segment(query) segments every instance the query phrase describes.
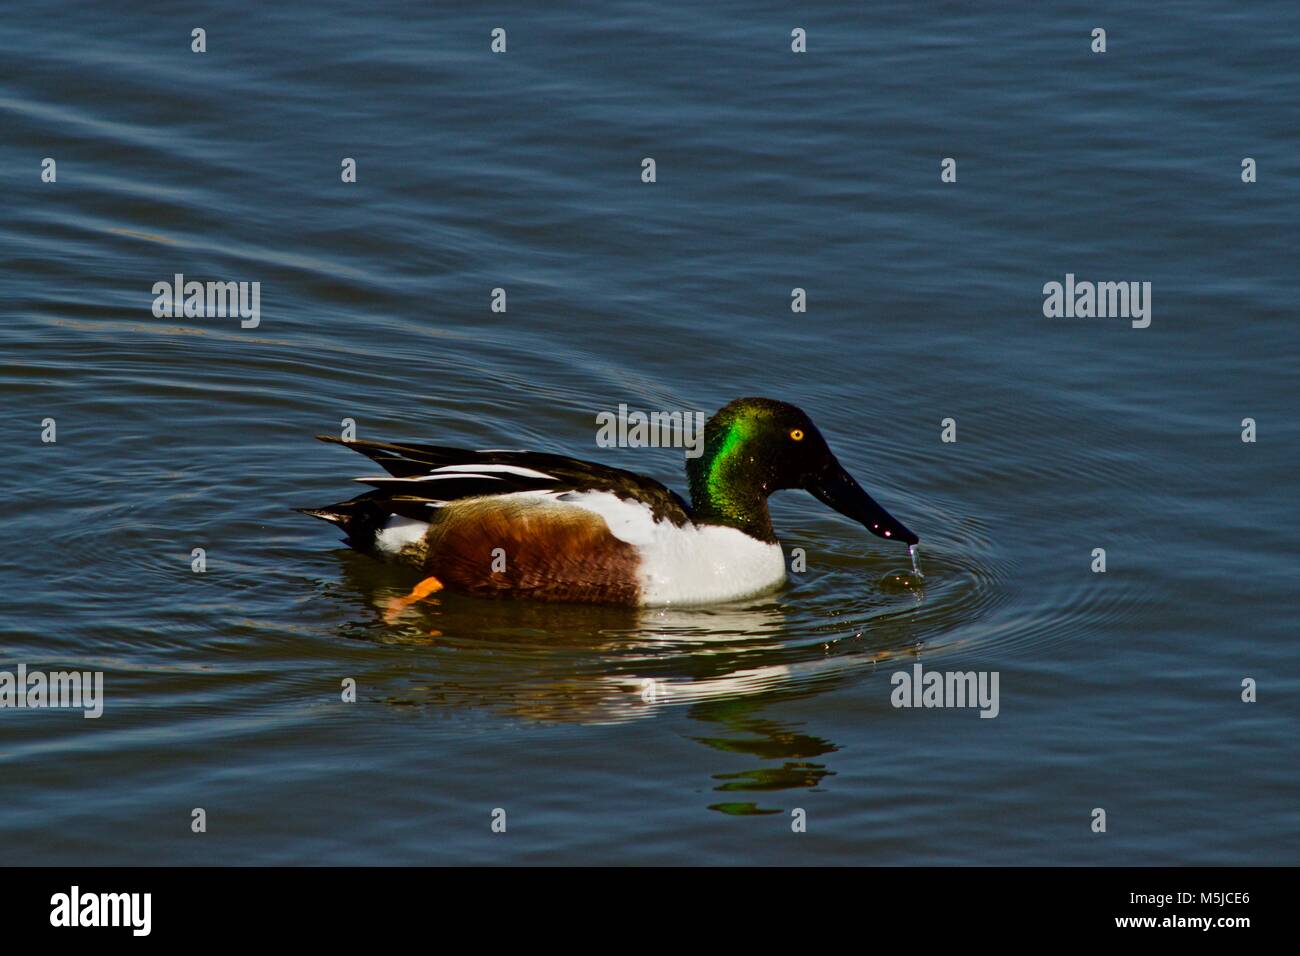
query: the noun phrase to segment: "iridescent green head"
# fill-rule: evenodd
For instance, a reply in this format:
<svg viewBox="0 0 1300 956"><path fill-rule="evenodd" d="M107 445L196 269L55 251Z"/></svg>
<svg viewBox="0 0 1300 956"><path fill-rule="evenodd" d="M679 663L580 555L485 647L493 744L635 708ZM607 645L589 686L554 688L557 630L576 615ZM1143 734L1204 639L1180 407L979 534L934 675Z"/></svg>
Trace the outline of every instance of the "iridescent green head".
<svg viewBox="0 0 1300 956"><path fill-rule="evenodd" d="M742 398L733 401L717 412L705 425L703 454L686 462L693 508L698 523L729 525L763 541L775 541L766 498L774 491L803 488L841 513L857 521L882 538L914 544L919 538L872 500L838 462L818 429L801 409L787 403L761 398Z"/></svg>

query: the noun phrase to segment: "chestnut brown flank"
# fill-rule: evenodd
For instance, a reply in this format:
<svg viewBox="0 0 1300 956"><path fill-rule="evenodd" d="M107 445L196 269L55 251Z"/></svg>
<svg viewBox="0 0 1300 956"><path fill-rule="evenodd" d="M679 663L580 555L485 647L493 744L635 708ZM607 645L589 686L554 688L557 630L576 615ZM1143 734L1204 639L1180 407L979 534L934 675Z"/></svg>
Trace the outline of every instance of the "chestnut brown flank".
<svg viewBox="0 0 1300 956"><path fill-rule="evenodd" d="M438 577L448 588L482 597L505 597L636 606L639 599L639 555L633 546L613 536L601 516L574 506L483 497L461 500L437 510L427 540L426 573ZM493 572L493 550L504 549L505 570Z"/></svg>

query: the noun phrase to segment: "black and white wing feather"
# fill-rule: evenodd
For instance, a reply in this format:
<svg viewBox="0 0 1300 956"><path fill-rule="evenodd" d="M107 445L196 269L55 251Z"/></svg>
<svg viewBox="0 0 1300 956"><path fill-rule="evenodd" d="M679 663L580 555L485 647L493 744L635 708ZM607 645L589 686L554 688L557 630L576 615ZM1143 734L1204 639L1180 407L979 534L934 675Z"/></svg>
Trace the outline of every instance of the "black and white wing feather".
<svg viewBox="0 0 1300 956"><path fill-rule="evenodd" d="M377 462L388 474L355 479L376 489L361 498L394 513L427 520L428 509L464 498L500 495L531 491L575 492L604 490L624 499L636 499L650 509L656 521L667 520L678 527L690 521L689 507L678 495L657 481L635 473L577 459L547 453L494 450L475 451L434 445L389 443L360 440L348 441L320 434L319 440L346 446Z"/></svg>

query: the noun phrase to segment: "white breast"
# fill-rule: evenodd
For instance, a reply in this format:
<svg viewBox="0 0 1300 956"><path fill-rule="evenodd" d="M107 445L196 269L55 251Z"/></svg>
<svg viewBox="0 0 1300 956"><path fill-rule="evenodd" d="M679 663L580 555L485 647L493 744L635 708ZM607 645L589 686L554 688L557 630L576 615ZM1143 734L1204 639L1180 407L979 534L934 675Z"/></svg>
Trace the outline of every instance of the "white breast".
<svg viewBox="0 0 1300 956"><path fill-rule="evenodd" d="M648 605L699 605L735 600L770 591L785 581L785 562L780 546L759 541L734 528L718 526L688 526L680 529L664 521L661 530L652 543L641 548L642 603Z"/></svg>

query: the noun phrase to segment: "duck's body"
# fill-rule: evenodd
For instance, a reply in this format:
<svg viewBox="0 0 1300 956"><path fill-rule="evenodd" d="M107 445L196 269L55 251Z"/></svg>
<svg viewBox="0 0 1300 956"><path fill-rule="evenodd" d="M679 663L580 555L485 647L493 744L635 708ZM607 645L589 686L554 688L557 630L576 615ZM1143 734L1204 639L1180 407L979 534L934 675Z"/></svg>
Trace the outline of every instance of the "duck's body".
<svg viewBox="0 0 1300 956"><path fill-rule="evenodd" d="M641 606L714 604L772 591L785 580L784 556L770 525L766 495L783 487L808 487L807 480L791 483L792 471L780 462L764 462L759 452L772 450L772 435L780 436L818 468L799 476L818 483L811 491L857 519L874 518L876 534L915 542L915 536L876 505L837 464L809 419L795 407L762 399L743 399L726 406L706 426L704 456L688 461L692 504L651 478L593 463L545 453L466 450L436 446L351 441L319 436L366 454L389 472L387 476L359 479L375 489L345 503L305 512L340 525L354 549L411 563L449 589L480 596ZM787 460L790 452L778 441L774 448Z"/></svg>
<svg viewBox="0 0 1300 956"><path fill-rule="evenodd" d="M411 562L452 589L478 595L524 597L549 600L650 606L725 602L771 590L785 580L784 557L778 544L757 541L732 528L654 519L651 509L637 499L622 499L607 491L559 492L528 491L494 496L468 498L439 507L429 523L393 515L376 538L377 549Z"/></svg>

